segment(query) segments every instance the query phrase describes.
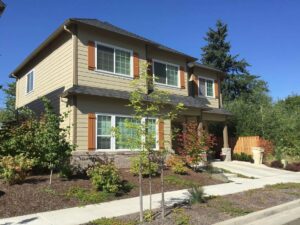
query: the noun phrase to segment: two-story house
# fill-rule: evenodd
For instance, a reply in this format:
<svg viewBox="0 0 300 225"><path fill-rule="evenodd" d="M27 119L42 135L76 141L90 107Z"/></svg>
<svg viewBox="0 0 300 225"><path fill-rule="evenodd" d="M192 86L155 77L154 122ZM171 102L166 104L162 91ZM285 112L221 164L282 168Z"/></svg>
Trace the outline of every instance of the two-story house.
<svg viewBox="0 0 300 225"><path fill-rule="evenodd" d="M22 62L10 75L16 79L16 108L27 106L37 112L42 112L42 106L39 97L45 96L50 99L57 113L69 112L68 117L62 126L71 126L70 139L77 147L73 159L82 161L87 160L92 156L113 155L118 166L127 166L126 158L133 153L118 143L109 130L113 127L123 126L124 122L133 112L127 105L131 89L130 82L134 79L139 79L140 65L144 62L150 62L149 71L156 77L154 87L166 90L171 93L173 102L183 102L187 110L175 121L165 121L155 125L158 141L162 143L161 139L168 140L166 148L172 149L171 133L174 126L178 126L187 121L193 120L199 122L199 127L203 127L210 121L218 121L224 124L224 147L228 149L228 142L226 120L230 113L223 109L221 100L220 83L224 75L222 71L197 63L195 58L105 22L94 19L68 19Z"/></svg>

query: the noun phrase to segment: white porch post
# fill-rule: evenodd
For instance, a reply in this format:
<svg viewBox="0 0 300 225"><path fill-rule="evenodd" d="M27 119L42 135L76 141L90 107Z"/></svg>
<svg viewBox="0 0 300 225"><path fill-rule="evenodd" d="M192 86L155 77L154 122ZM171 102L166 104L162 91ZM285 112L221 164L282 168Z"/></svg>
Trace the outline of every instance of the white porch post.
<svg viewBox="0 0 300 225"><path fill-rule="evenodd" d="M228 140L228 128L226 123L225 122L223 129L223 144L222 153L221 153L224 157L224 161L231 161L231 148L229 147Z"/></svg>

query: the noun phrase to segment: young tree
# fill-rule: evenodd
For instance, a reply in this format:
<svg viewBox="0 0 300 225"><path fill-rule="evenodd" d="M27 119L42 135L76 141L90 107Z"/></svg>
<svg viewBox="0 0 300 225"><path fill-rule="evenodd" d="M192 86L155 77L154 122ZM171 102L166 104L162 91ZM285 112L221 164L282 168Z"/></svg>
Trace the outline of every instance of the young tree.
<svg viewBox="0 0 300 225"><path fill-rule="evenodd" d="M130 102L128 106L133 109L133 118L126 121L125 126L126 128L131 130L130 135L120 132L120 130L116 129L117 140L121 138L127 147L132 150L139 150L140 163L139 165L140 211L140 221L143 222L143 206L142 173L143 167L142 162L142 158L145 154L148 159L149 171L154 160L155 160L155 156L159 156L161 168L162 194L162 214L164 218L164 205L163 182L163 177L164 161L166 150L163 146L167 143L162 143L162 140L156 140L156 136L155 129L158 123L162 121L174 119L180 111L184 109L183 104L180 103L175 106L171 101L168 92L157 89L153 87L153 79L152 75L148 75L148 64L146 63L141 66L139 79L135 79L132 83L133 90L130 94ZM152 208L151 171L149 175L150 203L150 209ZM155 152L156 146L160 146L160 150Z"/></svg>
<svg viewBox="0 0 300 225"><path fill-rule="evenodd" d="M70 156L71 152L74 148L67 140L67 136L68 128L61 128L59 123L63 122L67 114L61 115L57 115L53 110L50 102L47 98L43 97L41 100L43 101L45 111L41 118L39 122L39 127L35 134L35 143L38 148L42 152L42 156L41 161L50 171L49 183L51 186L53 170L61 168L66 163Z"/></svg>

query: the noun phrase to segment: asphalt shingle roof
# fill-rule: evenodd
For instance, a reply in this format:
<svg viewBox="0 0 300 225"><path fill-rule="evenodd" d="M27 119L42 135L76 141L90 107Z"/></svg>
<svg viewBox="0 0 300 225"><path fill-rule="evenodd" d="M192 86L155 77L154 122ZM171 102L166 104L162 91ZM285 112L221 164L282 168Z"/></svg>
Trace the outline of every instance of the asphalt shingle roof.
<svg viewBox="0 0 300 225"><path fill-rule="evenodd" d="M66 97L72 95L76 95L80 94L85 95L98 96L105 97L122 99L127 100L130 98L130 92L117 90L93 87L83 86L73 86L65 91L62 95L62 97ZM211 108L206 105L205 105L201 99L192 97L190 96L170 95L170 100L171 104L176 105L179 103L183 103L186 107L196 108L201 109L207 111L211 113L226 115L230 115L232 114L224 109Z"/></svg>
<svg viewBox="0 0 300 225"><path fill-rule="evenodd" d="M78 22L98 28L102 29L116 33L142 41L154 46L160 49L180 55L181 55L190 59L190 61L194 61L198 59L186 54L179 51L163 45L141 36L116 26L110 23L96 19L75 18L71 18L70 21Z"/></svg>

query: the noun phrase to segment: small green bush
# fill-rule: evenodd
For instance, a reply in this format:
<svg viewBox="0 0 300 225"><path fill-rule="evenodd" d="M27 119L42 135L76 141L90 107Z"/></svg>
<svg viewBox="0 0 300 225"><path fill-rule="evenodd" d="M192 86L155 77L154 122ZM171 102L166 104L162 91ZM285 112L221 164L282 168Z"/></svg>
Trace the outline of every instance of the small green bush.
<svg viewBox="0 0 300 225"><path fill-rule="evenodd" d="M189 191L190 197L190 202L191 204L200 203L205 203L206 201L206 199L204 195L204 191L202 187L198 186L196 186L192 187Z"/></svg>
<svg viewBox="0 0 300 225"><path fill-rule="evenodd" d="M184 161L183 161L181 157L173 155L169 157L166 163L168 167L169 166L173 172L177 174L181 174L182 175L187 173L187 168Z"/></svg>
<svg viewBox="0 0 300 225"><path fill-rule="evenodd" d="M138 223L139 222L133 221L123 221L119 219L113 218L102 218L97 220L96 220L90 223L92 225L137 225Z"/></svg>
<svg viewBox="0 0 300 225"><path fill-rule="evenodd" d="M174 209L173 210L173 218L176 225L189 225L190 223L190 216L187 215L182 208L176 208Z"/></svg>
<svg viewBox="0 0 300 225"><path fill-rule="evenodd" d="M83 204L91 204L103 202L107 200L111 197L112 197L111 194L110 194L106 192L92 191L78 187L73 187L69 189L65 195L68 198L74 198L81 202Z"/></svg>
<svg viewBox="0 0 300 225"><path fill-rule="evenodd" d="M235 160L249 162L253 163L254 162L252 156L250 155L248 155L242 152L243 153L237 154L239 153L234 153L233 156L233 160Z"/></svg>
<svg viewBox="0 0 300 225"><path fill-rule="evenodd" d="M153 176L155 176L159 174L159 164L155 162L151 162L150 165L151 165L149 169L149 161L146 155L142 155L144 156L138 156L131 158L131 161L130 172L134 174L134 175L138 175L139 173L139 169L140 157L142 157L142 175L145 176L149 176L150 174Z"/></svg>
<svg viewBox="0 0 300 225"><path fill-rule="evenodd" d="M14 184L23 182L27 176L29 171L31 170L34 163L34 160L26 158L24 155L21 154L14 157L12 156L5 156L1 158L0 164L1 170L1 176L4 180L7 183L11 185Z"/></svg>
<svg viewBox="0 0 300 225"><path fill-rule="evenodd" d="M121 187L121 181L118 169L116 168L114 164L110 163L109 164L97 165L88 169L87 174L90 178L94 187L98 190L110 193L117 193Z"/></svg>

